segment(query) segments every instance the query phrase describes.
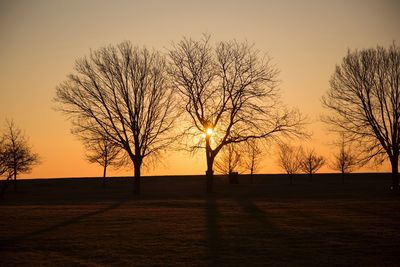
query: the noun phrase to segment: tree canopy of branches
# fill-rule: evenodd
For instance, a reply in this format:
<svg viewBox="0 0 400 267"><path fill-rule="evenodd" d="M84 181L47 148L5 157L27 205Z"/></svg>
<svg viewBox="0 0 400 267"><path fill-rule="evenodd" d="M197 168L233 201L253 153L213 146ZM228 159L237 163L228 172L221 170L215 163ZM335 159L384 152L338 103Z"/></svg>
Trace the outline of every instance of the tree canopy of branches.
<svg viewBox="0 0 400 267"><path fill-rule="evenodd" d="M301 147L290 146L286 144L282 143L280 144L279 145L279 155L278 162L280 166L288 175L290 180L290 184L293 184L293 175L297 173L300 170L303 151Z"/></svg>
<svg viewBox="0 0 400 267"><path fill-rule="evenodd" d="M376 48L350 52L344 57L341 65L337 66L330 82L330 88L323 100L323 105L334 113L324 119L334 127L332 129L346 134L346 138L356 143L362 155L361 162L367 162L374 158L379 163L388 158L392 167L392 186L395 191L399 192L399 183L398 166L400 142L400 93L399 89L400 73L400 48L394 44L387 49L379 46Z"/></svg>
<svg viewBox="0 0 400 267"><path fill-rule="evenodd" d="M310 149L312 150L307 150L303 152L302 158L300 162L300 168L303 172L308 174L310 178L310 180L312 179L312 175L316 173L325 163L325 158L322 156L317 155L317 154L314 149Z"/></svg>
<svg viewBox="0 0 400 267"><path fill-rule="evenodd" d="M280 134L299 134L298 127L303 120L298 112L285 110L279 100L277 85L277 77L278 71L271 65L269 60L246 42L242 43L235 41L218 42L215 46L211 46L209 35L200 40L185 38L173 46L169 53L171 65L170 73L175 87L179 92L182 99L183 106L188 116L188 125L186 132L192 139L204 135L202 146L205 150L207 166L206 176L207 192L212 192L214 159L223 147L231 143L240 143L250 139L267 138L273 138Z"/></svg>
<svg viewBox="0 0 400 267"><path fill-rule="evenodd" d="M344 184L344 178L346 173L350 173L351 172L357 168L359 164L359 160L358 160L356 155L352 152L352 148L351 147L346 145L346 141L344 136L343 135L341 141L339 145L339 150L334 156L333 160L331 164L331 168L337 171L341 172L342 178L342 184Z"/></svg>
<svg viewBox="0 0 400 267"><path fill-rule="evenodd" d="M168 82L166 74L166 63L165 58L155 51L133 47L130 42L124 42L116 46L110 46L91 52L89 56L76 61L74 73L68 76L67 80L57 87L55 101L59 104L58 108L72 118L73 130L83 135L95 134L99 131L116 144L124 149L132 162L134 167L134 194L140 194L140 186L141 168L144 160L158 155L166 150L173 140L174 122L177 116L174 101L173 92Z"/></svg>
<svg viewBox="0 0 400 267"><path fill-rule="evenodd" d="M241 157L240 153L235 145L231 143L223 148L217 157L215 161L215 168L217 172L224 174L230 174L234 172L238 172L238 169L241 165Z"/></svg>
<svg viewBox="0 0 400 267"><path fill-rule="evenodd" d="M0 158L0 168L1 174L6 174L8 178L7 180L12 178L14 182L14 191L18 190L17 189L17 178L18 174L23 173L29 173L35 165L39 164L40 162L38 154L33 152L30 146L26 137L20 129L15 125L13 121L7 121L5 130L0 138L1 139ZM2 194L4 193L2 190Z"/></svg>

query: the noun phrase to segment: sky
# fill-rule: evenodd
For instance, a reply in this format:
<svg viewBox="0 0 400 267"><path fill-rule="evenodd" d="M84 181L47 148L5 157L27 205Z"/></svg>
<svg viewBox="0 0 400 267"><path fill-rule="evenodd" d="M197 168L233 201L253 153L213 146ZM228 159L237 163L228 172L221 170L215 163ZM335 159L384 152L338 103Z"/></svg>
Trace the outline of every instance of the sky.
<svg viewBox="0 0 400 267"><path fill-rule="evenodd" d="M177 42L185 36L200 38L203 33L211 34L213 42L230 40L247 41L272 58L272 62L280 71L279 77L282 100L289 107L298 108L309 120L308 130L313 133L312 138L302 144L306 147L312 148L329 159L336 148L331 144L337 137L329 133L326 126L320 122L320 117L325 111L321 105L321 98L329 87L329 80L335 68L349 50L370 48L379 45L387 47L395 41L398 45L400 38L400 1L379 0L296 1L269 1L265 0L229 1L151 0L147 1L37 0L0 0L0 124L4 127L6 119L12 119L26 133L33 148L41 157L42 163L31 172L21 176L27 178L76 177L98 176L102 174L101 167L86 162L82 144L70 132L71 125L65 116L54 110L55 89L73 70L75 60L89 54L91 50L128 40L134 44L166 52L173 42ZM203 174L206 168L204 153L193 155L182 152L165 153L161 164L143 171L144 175L164 175ZM273 146L265 154L260 173L280 173ZM133 175L133 169L123 170L110 170L109 175ZM388 171L388 166L366 167L360 171ZM332 171L326 166L320 171L327 172Z"/></svg>

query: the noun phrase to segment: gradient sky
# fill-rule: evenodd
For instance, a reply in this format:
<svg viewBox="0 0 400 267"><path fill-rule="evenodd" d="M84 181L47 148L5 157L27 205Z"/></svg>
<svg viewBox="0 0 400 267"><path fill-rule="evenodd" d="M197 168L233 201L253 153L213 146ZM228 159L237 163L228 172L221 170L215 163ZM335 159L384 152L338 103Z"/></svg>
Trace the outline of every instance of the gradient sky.
<svg viewBox="0 0 400 267"><path fill-rule="evenodd" d="M63 115L53 110L55 88L72 71L75 60L102 46L128 40L134 44L166 51L173 41L178 41L184 36L199 38L202 33L210 33L213 41L236 39L249 41L262 51L267 52L280 72L282 99L290 107L296 107L312 121L308 128L315 134L304 146L315 147L318 152L329 158L334 147L329 145L335 137L327 132L324 125L318 121L322 111L320 98L329 87L329 79L335 68L349 49L360 49L374 47L378 44L387 47L394 41L400 42L400 1L375 0L311 1L166 1L97 1L61 0L40 1L0 0L0 123L4 126L5 118L12 118L26 133L35 150L41 155L42 164L23 177L64 177L101 175L101 167L86 163L81 143L70 133L70 123ZM204 153L193 156L180 152L166 155L162 165L149 170L144 170L144 174L202 174L206 170ZM280 172L272 149L265 158L261 172ZM109 171L111 175L122 175L133 174L132 170ZM330 171L325 167L322 171ZM383 167L377 170L387 170Z"/></svg>

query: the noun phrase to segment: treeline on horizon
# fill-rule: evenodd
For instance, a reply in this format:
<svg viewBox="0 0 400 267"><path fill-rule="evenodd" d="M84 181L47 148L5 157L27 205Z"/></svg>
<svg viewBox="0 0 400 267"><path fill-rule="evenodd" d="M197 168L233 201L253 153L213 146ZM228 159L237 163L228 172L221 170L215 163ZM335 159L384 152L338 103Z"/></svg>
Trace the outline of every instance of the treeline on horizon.
<svg viewBox="0 0 400 267"><path fill-rule="evenodd" d="M353 51L349 50L330 78L330 87L323 97L321 102L330 114L321 118L338 135L337 150L329 162L313 149L304 149L300 146L290 145L290 141L311 138L305 128L307 121L298 110L291 109L282 104L278 87L278 71L269 58L250 44L234 40L211 43L209 34L200 39L184 38L171 46L166 54L145 48L139 48L128 41L91 51L89 55L76 60L74 69L56 89L55 101L57 110L69 117L72 124L72 133L80 138L87 151L87 161L102 165L104 179L109 165L118 168L133 165L134 173L133 194L139 194L141 170L143 166L156 164L163 153L171 149L180 149L192 152L203 150L206 155L206 192L213 192L214 171L232 176L239 172L253 175L258 169L266 147L273 143L278 145L278 163L291 179L294 173L307 173L311 178L324 164L344 174L368 163L381 164L387 160L392 166L392 192L399 192L398 164L400 149L400 48L394 43L388 48L380 47ZM17 174L29 171L40 162L39 156L33 152L25 136L12 121L7 121L7 125L0 138L0 175L6 175L6 181L13 180L15 191Z"/></svg>

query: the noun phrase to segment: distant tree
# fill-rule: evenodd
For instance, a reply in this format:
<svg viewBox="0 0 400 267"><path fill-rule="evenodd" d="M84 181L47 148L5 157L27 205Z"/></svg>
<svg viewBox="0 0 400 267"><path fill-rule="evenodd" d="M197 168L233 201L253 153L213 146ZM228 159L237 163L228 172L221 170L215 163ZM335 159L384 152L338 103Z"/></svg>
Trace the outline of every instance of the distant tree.
<svg viewBox="0 0 400 267"><path fill-rule="evenodd" d="M186 38L173 46L169 53L171 65L170 73L174 86L178 91L182 99L183 108L186 112L189 123L186 129L186 134L194 139L204 134L203 142L201 148L205 149L207 162L206 181L207 192L213 192L213 174L214 160L223 147L232 143L239 143L254 139L274 138L281 134L300 134L299 127L302 123L302 119L299 113L295 111L287 111L279 101L277 86L277 79L278 71L272 66L267 58L263 56L249 44L235 41L219 42L215 47L210 44L210 37L206 36L198 41Z"/></svg>
<svg viewBox="0 0 400 267"><path fill-rule="evenodd" d="M101 135L83 139L85 142L85 147L87 151L86 158L88 162L98 164L103 167L103 186L105 186L106 179L107 173L107 168L110 166L117 168L124 166L127 162L123 154L122 148L108 137L107 135L101 134Z"/></svg>
<svg viewBox="0 0 400 267"><path fill-rule="evenodd" d="M40 163L39 157L37 153L34 153L28 143L27 139L20 129L16 127L13 121L7 121L5 130L2 134L1 140L0 158L1 162L0 166L1 172L6 174L9 179L6 180L13 179L14 191L18 190L17 189L17 178L18 174L23 173L29 173L34 166ZM7 182L3 185L6 187Z"/></svg>
<svg viewBox="0 0 400 267"><path fill-rule="evenodd" d="M5 144L4 137L0 135L0 176L2 176L7 170L5 162L6 162L5 158Z"/></svg>
<svg viewBox="0 0 400 267"><path fill-rule="evenodd" d="M352 152L352 148L350 146L346 146L346 142L344 137L343 135L340 143L339 146L339 150L335 155L334 153L334 158L331 164L331 168L337 171L340 171L341 173L342 180L342 184L344 184L345 174L349 173L356 169L359 163L359 160L358 160L356 155Z"/></svg>
<svg viewBox="0 0 400 267"><path fill-rule="evenodd" d="M215 168L217 172L224 174L230 174L234 172L237 172L239 167L241 166L241 157L240 152L239 152L237 147L232 143L223 148L217 157L215 161Z"/></svg>
<svg viewBox="0 0 400 267"><path fill-rule="evenodd" d="M252 139L245 142L244 147L242 154L242 158L241 163L242 163L242 167L250 173L250 180L252 184L254 182L254 178L253 176L255 172L259 169L262 155L263 155L263 152L260 145L260 144L261 143L254 139Z"/></svg>
<svg viewBox="0 0 400 267"><path fill-rule="evenodd" d="M280 166L288 175L290 180L290 184L293 184L293 175L297 173L300 169L301 165L301 161L303 152L301 147L290 146L286 144L282 143L280 144L279 145L279 158L278 162Z"/></svg>
<svg viewBox="0 0 400 267"><path fill-rule="evenodd" d="M7 176L6 178L1 185L0 194L0 199L3 199L4 195L5 192L8 186L10 180L12 176L11 175L7 173L7 166L6 164L7 160L7 156L5 152L5 143L4 138L1 134L0 137L0 176L3 176L5 173Z"/></svg>
<svg viewBox="0 0 400 267"><path fill-rule="evenodd" d="M174 133L174 123L178 115L175 107L173 91L168 82L166 72L167 67L165 59L161 54L155 51L150 51L145 48L141 49L132 46L131 42L124 42L116 46L110 46L91 52L90 56L76 61L74 74L69 75L67 80L57 87L55 101L60 104L58 108L72 119L73 125L73 131L78 131L82 135L91 135L100 130L110 140L125 150L134 167L134 194L140 194L140 186L141 168L144 161L155 157L159 158L161 152L166 151L176 137Z"/></svg>
<svg viewBox="0 0 400 267"><path fill-rule="evenodd" d="M325 163L325 158L322 156L317 155L314 149L310 150L308 150L303 153L302 158L300 162L300 169L305 173L309 175L310 180L312 180L312 175L318 171Z"/></svg>
<svg viewBox="0 0 400 267"><path fill-rule="evenodd" d="M350 52L344 57L340 66L336 66L336 69L330 81L330 88L323 100L323 105L334 114L325 117L325 121L333 126L332 130L346 134L348 140L357 144L357 148L363 156L359 158L360 163L365 163L373 159L378 163L382 163L384 159L389 159L392 169L392 187L395 192L399 193L399 178L398 169L400 142L400 92L399 88L400 74L400 48L394 44L387 49L380 46L376 48Z"/></svg>

